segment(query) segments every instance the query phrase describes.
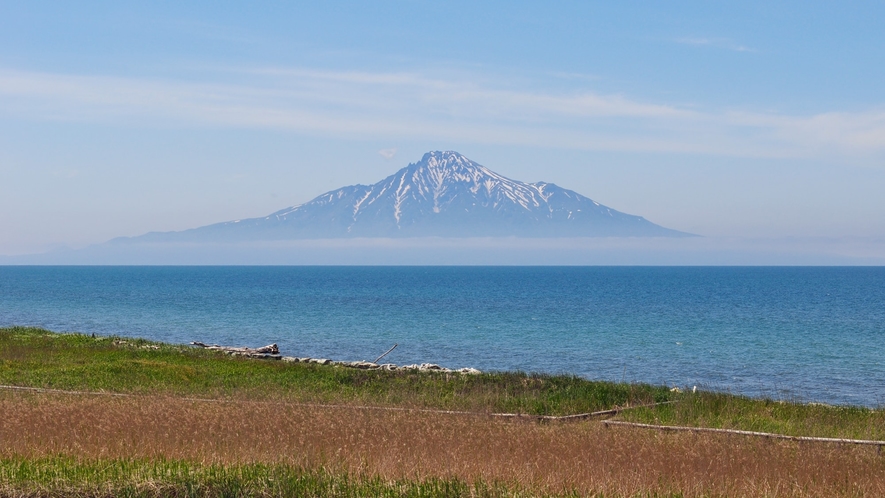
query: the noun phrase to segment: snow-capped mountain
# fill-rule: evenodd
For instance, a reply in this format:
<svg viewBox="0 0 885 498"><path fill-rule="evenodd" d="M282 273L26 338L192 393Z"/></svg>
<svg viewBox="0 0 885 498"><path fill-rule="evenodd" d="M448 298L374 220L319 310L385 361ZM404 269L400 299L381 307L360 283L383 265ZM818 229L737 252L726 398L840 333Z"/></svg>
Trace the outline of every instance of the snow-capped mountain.
<svg viewBox="0 0 885 498"><path fill-rule="evenodd" d="M357 237L405 237L428 236L463 237L515 236L528 237L667 236L685 236L690 235L653 224L642 217L622 213L574 192L550 183L524 183L504 177L454 151L434 151L374 185L352 185L328 192L306 203L281 210L264 217L226 222L181 232L153 233L137 238L161 241L227 241Z"/></svg>

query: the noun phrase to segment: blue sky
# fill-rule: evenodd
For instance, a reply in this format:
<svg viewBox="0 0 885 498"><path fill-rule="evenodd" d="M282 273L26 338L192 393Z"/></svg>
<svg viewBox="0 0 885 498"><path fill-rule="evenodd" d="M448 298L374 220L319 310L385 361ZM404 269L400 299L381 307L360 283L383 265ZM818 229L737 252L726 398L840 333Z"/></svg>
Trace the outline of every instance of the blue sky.
<svg viewBox="0 0 885 498"><path fill-rule="evenodd" d="M346 184L375 182L432 150L456 150L500 173L519 180L554 182L622 211L643 216L665 226L712 237L885 239L885 34L884 2L558 2L554 3L381 1L377 2L143 2L30 2L0 2L0 255L30 253L63 246L80 247L119 236L178 229L266 214Z"/></svg>

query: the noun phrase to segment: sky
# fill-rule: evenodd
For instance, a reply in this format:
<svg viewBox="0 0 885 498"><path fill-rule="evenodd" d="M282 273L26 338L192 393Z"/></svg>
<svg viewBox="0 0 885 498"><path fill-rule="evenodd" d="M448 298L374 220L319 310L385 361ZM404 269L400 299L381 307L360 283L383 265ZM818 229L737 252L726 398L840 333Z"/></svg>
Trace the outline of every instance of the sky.
<svg viewBox="0 0 885 498"><path fill-rule="evenodd" d="M664 226L721 240L862 240L867 254L885 258L875 242L885 238L885 2L473 2L381 1L369 2L0 2L0 256L93 245L116 237L190 228L217 222L265 215L344 185L375 183L432 150L455 150L501 174L517 180L554 182L623 212L639 215Z"/></svg>

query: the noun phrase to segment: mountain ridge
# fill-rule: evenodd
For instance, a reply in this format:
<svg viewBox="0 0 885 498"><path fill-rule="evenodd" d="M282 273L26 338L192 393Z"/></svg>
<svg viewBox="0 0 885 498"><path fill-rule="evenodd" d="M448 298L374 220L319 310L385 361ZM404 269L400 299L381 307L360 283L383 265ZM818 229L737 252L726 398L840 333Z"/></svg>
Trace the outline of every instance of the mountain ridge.
<svg viewBox="0 0 885 498"><path fill-rule="evenodd" d="M137 237L116 239L114 241L185 242L229 242L249 240L271 240L362 237L420 237L431 236L454 237L684 237L693 235L659 226L641 217L614 210L576 192L546 182L524 183L503 176L454 151L430 151L420 161L412 163L373 185L351 185L330 191L302 204L285 208L264 217L228 221L178 232L154 232Z"/></svg>

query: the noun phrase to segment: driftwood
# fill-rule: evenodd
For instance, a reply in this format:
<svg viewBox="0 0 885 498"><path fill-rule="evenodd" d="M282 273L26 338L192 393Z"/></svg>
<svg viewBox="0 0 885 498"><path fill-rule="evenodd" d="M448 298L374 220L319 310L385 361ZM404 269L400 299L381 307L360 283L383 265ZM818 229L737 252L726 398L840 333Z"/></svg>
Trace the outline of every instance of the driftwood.
<svg viewBox="0 0 885 498"><path fill-rule="evenodd" d="M387 355L395 349L398 345L399 344L394 344L393 346L381 355L375 359L372 363L377 364L378 361Z"/></svg>
<svg viewBox="0 0 885 498"><path fill-rule="evenodd" d="M519 419L530 419L545 422L553 421L558 422L564 422L577 421L595 418L608 417L616 415L624 411L640 408L654 407L669 404L676 403L674 401L661 402L646 404L621 407L593 412L575 414L558 416L548 415L536 415L516 413L491 413L490 416L497 417ZM604 424L609 421L603 421Z"/></svg>
<svg viewBox="0 0 885 498"><path fill-rule="evenodd" d="M607 426L621 426L641 428L664 431L671 431L706 432L730 434L796 441L846 444L867 445L878 446L880 449L885 446L885 441L881 440L866 440L839 438L818 437L804 436L793 436L774 433L730 429L699 427L673 426L658 425L619 421L605 420L601 422Z"/></svg>
<svg viewBox="0 0 885 498"><path fill-rule="evenodd" d="M212 345L208 345L204 343L195 341L190 344L201 347L206 349L220 351L232 355L259 358L280 359L281 357L277 344L272 344L259 348L237 347L220 346L216 344Z"/></svg>

